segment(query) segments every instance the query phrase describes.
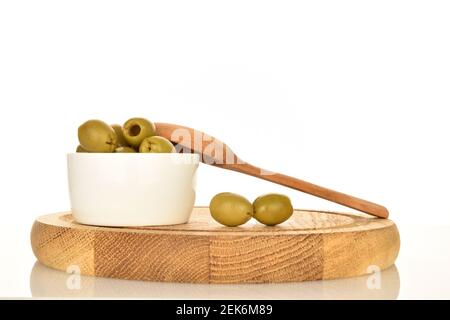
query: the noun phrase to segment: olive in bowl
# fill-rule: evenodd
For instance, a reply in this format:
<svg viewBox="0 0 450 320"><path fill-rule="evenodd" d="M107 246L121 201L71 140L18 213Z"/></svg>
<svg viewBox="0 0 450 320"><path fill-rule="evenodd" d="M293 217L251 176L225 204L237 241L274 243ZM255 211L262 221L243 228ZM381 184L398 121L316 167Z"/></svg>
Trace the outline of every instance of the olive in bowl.
<svg viewBox="0 0 450 320"><path fill-rule="evenodd" d="M128 144L126 140L124 135L122 126L118 124L113 124L111 126L115 132L117 137L117 145L120 147L124 147L128 146Z"/></svg>
<svg viewBox="0 0 450 320"><path fill-rule="evenodd" d="M139 147L144 139L148 137L154 136L156 133L156 128L154 124L150 121L144 118L132 118L125 122L123 126L123 134L126 141L130 146L137 148Z"/></svg>
<svg viewBox="0 0 450 320"><path fill-rule="evenodd" d="M175 148L171 142L165 138L160 136L151 136L153 137L148 137L144 139L141 143L139 148L139 152L144 153L172 153L176 152Z"/></svg>
<svg viewBox="0 0 450 320"><path fill-rule="evenodd" d="M93 152L104 153L113 152L117 147L117 136L113 128L106 123L100 120L89 120L84 123L78 128L78 137L81 147L88 152Z"/></svg>

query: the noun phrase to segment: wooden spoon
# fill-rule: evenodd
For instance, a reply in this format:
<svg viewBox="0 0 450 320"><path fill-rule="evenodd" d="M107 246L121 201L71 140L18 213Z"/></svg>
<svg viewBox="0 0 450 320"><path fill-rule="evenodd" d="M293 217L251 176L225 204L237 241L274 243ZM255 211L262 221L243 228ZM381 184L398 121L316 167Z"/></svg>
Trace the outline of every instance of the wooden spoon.
<svg viewBox="0 0 450 320"><path fill-rule="evenodd" d="M182 152L197 153L201 155L201 161L207 164L246 174L269 181L325 199L366 213L381 218L387 218L389 214L387 209L380 205L320 186L298 179L285 175L268 171L245 162L235 155L231 149L225 144L219 140L199 131L187 127L174 124L162 123L156 123L157 135L162 136L166 138L176 145L178 152Z"/></svg>

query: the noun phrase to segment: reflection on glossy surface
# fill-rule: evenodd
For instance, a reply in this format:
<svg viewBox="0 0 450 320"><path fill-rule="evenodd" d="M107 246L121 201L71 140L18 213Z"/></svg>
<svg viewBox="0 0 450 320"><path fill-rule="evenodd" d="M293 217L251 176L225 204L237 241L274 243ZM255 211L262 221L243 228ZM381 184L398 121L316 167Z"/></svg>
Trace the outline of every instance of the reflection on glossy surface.
<svg viewBox="0 0 450 320"><path fill-rule="evenodd" d="M75 275L51 269L36 261L30 276L30 289L33 297L119 297L161 299L397 299L400 287L400 281L398 272L395 266L383 271L378 275L372 275L354 278L322 281L313 281L297 283L267 284L212 285L206 284L164 283L101 278ZM379 278L379 285L371 286L370 284L376 283Z"/></svg>

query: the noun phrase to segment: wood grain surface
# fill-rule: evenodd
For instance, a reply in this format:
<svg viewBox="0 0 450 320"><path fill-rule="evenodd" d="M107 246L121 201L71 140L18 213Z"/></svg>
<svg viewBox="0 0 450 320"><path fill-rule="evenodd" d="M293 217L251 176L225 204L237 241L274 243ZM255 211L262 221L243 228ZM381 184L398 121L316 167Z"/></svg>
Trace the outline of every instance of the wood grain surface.
<svg viewBox="0 0 450 320"><path fill-rule="evenodd" d="M367 216L303 210L296 210L290 220L276 227L266 227L252 220L243 226L231 228L221 226L211 219L208 208L196 207L193 212L190 223L181 225L131 228L119 228L88 226L75 223L70 212L47 215L38 218L32 227L31 236L32 249L37 259L43 264L53 268L65 271L75 266L85 275L154 281L203 283L253 283L288 282L339 278L363 275L378 269L382 270L394 264L399 251L400 240L397 228L391 220L374 218Z"/></svg>

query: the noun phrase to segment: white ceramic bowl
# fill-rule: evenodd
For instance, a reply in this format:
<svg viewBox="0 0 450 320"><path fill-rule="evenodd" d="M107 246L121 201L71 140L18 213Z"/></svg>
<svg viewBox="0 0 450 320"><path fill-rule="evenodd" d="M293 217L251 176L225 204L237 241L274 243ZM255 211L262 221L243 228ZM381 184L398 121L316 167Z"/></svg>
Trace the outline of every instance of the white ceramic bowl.
<svg viewBox="0 0 450 320"><path fill-rule="evenodd" d="M76 221L83 224L106 226L143 226L179 224L188 222L195 200L196 171L199 164L199 156L195 154L159 154L123 153L119 154L111 153L74 153L68 155L68 168L69 190L73 216Z"/></svg>

